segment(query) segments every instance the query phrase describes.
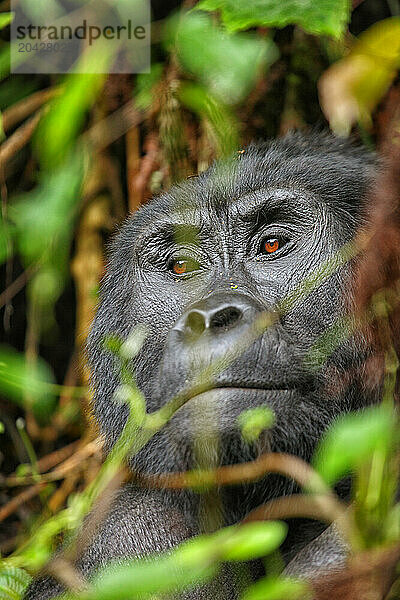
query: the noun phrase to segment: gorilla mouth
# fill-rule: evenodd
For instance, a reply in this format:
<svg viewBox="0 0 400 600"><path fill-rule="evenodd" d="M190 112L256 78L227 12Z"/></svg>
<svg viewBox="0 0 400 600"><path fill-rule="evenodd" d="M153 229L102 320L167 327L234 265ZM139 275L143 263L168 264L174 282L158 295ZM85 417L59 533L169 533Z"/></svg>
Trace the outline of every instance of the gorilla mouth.
<svg viewBox="0 0 400 600"><path fill-rule="evenodd" d="M228 384L219 384L219 385L200 392L195 393L189 397L189 401L193 399L210 393L227 391L228 392L230 391L263 393L270 392L292 392L296 390L296 387L275 386L261 387L248 385Z"/></svg>

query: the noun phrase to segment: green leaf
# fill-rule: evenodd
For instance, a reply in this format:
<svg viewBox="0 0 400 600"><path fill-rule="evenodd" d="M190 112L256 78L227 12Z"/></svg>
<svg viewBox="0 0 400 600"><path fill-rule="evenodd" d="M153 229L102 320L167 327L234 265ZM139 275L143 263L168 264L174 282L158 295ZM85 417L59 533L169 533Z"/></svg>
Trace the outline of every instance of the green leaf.
<svg viewBox="0 0 400 600"><path fill-rule="evenodd" d="M167 31L169 40L175 36L175 41L178 58L185 70L196 77L213 95L217 99L227 104L235 104L244 99L254 85L263 67L272 62L278 57L278 52L272 41L263 39L253 34L241 34L229 35L216 25L207 15L191 12L179 21L174 20L170 22Z"/></svg>
<svg viewBox="0 0 400 600"><path fill-rule="evenodd" d="M91 590L81 596L82 600L132 600L136 598L146 598L158 593L165 593L181 589L210 578L215 574L216 568L210 565L196 564L191 563L190 567L180 564L179 560L174 560L174 555L159 556L151 561L127 561L123 564L111 565L94 580Z"/></svg>
<svg viewBox="0 0 400 600"><path fill-rule="evenodd" d="M62 163L70 151L85 122L88 111L94 103L102 87L105 75L86 73L88 74L71 74L67 76L61 88L62 92L49 103L49 110L41 120L35 133L34 140L36 151L42 162L46 166L52 168Z"/></svg>
<svg viewBox="0 0 400 600"><path fill-rule="evenodd" d="M179 89L179 98L183 105L197 114L203 119L207 121L211 124L213 132L217 139L218 151L218 156L229 156L238 148L239 140L237 122L230 109L221 102L216 99L201 86L189 83L184 83Z"/></svg>
<svg viewBox="0 0 400 600"><path fill-rule="evenodd" d="M12 12L2 12L4 13L0 13L0 30L4 28L12 22L14 18L14 13Z"/></svg>
<svg viewBox="0 0 400 600"><path fill-rule="evenodd" d="M269 577L267 577L262 579L247 589L243 595L242 600L311 600L312 595L306 583L288 579L280 579Z"/></svg>
<svg viewBox="0 0 400 600"><path fill-rule="evenodd" d="M142 73L138 74L135 87L135 101L136 105L139 109L146 110L150 107L154 99L154 89L160 81L163 73L163 65L160 63L156 63L151 66L151 73Z"/></svg>
<svg viewBox="0 0 400 600"><path fill-rule="evenodd" d="M196 9L207 11L221 11L222 20L229 31L237 31L260 26L281 28L291 24L296 24L302 27L307 32L318 35L328 35L338 39L344 32L346 26L350 19L351 7L349 0L284 0L255 0L251 3L240 0L202 0L196 5Z"/></svg>
<svg viewBox="0 0 400 600"><path fill-rule="evenodd" d="M287 533L287 525L279 521L267 521L250 523L233 528L222 529L221 532L226 538L219 539L218 534L216 535L215 542L224 561L247 561L265 556L276 550L283 542ZM232 535L227 536L231 529Z"/></svg>
<svg viewBox="0 0 400 600"><path fill-rule="evenodd" d="M30 583L31 579L30 575L22 569L8 566L0 569L0 596L1 600L20 600L28 584Z"/></svg>
<svg viewBox="0 0 400 600"><path fill-rule="evenodd" d="M26 263L39 262L46 262L60 268L59 259L65 258L65 254L68 254L72 227L76 208L80 198L80 187L83 175L83 156L79 153L75 153L56 171L44 174L36 189L18 198L9 208L9 215L16 227L17 246Z"/></svg>
<svg viewBox="0 0 400 600"><path fill-rule="evenodd" d="M251 442L256 441L262 432L262 431L271 427L275 420L274 412L269 408L260 406L253 409L249 409L241 413L238 418L238 423L241 430L241 433L246 442Z"/></svg>
<svg viewBox="0 0 400 600"><path fill-rule="evenodd" d="M29 406L40 420L44 420L54 411L56 400L53 389L54 379L53 373L45 361L39 358L32 363L28 362L23 354L17 353L14 349L4 346L0 346L0 392L13 401L26 408L25 402L28 398Z"/></svg>
<svg viewBox="0 0 400 600"><path fill-rule="evenodd" d="M383 406L366 409L361 412L348 414L341 418L332 426L324 437L317 450L314 460L314 466L327 483L331 485L347 474L351 472L371 458L376 449L389 449L393 442L395 422L392 412Z"/></svg>

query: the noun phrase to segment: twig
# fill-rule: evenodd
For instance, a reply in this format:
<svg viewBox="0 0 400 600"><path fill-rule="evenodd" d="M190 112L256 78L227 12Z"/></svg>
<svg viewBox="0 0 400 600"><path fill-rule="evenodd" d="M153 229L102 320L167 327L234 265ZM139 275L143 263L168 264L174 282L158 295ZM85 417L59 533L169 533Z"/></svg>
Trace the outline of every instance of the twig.
<svg viewBox="0 0 400 600"><path fill-rule="evenodd" d="M0 523L4 520L9 516L15 512L18 507L37 495L45 487L46 483L44 482L40 482L23 491L3 506L0 510Z"/></svg>
<svg viewBox="0 0 400 600"><path fill-rule="evenodd" d="M3 122L3 128L6 132L20 122L27 118L31 114L37 110L50 99L61 92L61 87L57 87L38 91L38 92L32 94L28 97L21 100L4 111L2 116Z"/></svg>
<svg viewBox="0 0 400 600"><path fill-rule="evenodd" d="M135 173L134 171L128 172L128 189L130 190L129 203L129 208L131 212L138 209L145 199L145 194L148 187L151 176L157 167L157 161L159 149L158 138L156 134L150 134L146 140L146 154L138 164Z"/></svg>
<svg viewBox="0 0 400 600"><path fill-rule="evenodd" d="M87 583L82 575L74 566L70 561L61 556L56 556L48 565L44 571L54 577L68 589L75 593L79 594L81 592L87 587Z"/></svg>
<svg viewBox="0 0 400 600"><path fill-rule="evenodd" d="M0 308L9 303L13 297L25 286L27 282L32 276L36 272L37 267L30 266L13 281L0 295Z"/></svg>
<svg viewBox="0 0 400 600"><path fill-rule="evenodd" d="M141 198L137 193L134 184L135 179L140 170L140 154L139 131L138 127L134 127L126 132L126 169L127 173L126 177L127 181L128 200L129 212L135 212L141 204Z"/></svg>
<svg viewBox="0 0 400 600"><path fill-rule="evenodd" d="M40 477L40 483L48 483L63 478L71 471L75 469L85 460L101 449L102 445L101 439L97 437L97 439L87 444L80 449L72 456L66 460L55 470L45 474ZM30 485L33 481L37 481L37 478L35 479L30 475L26 477L18 477L12 476L6 479L6 486L13 487L23 485Z"/></svg>
<svg viewBox="0 0 400 600"><path fill-rule="evenodd" d="M40 459L37 464L39 472L41 473L45 472L54 467L60 463L64 461L72 455L81 441L77 440L64 447L56 450Z"/></svg>
<svg viewBox="0 0 400 600"><path fill-rule="evenodd" d="M342 517L347 507L344 503L337 499L332 502L332 495L321 494L317 495L293 494L293 495L272 500L258 507L249 513L242 522L245 523L253 521L282 519L293 518L308 518L331 523Z"/></svg>
<svg viewBox="0 0 400 600"><path fill-rule="evenodd" d="M94 145L97 151L105 148L122 136L130 129L137 125L143 120L144 116L140 111L136 110L131 101L107 117L97 123L82 136L83 140L88 142Z"/></svg>
<svg viewBox="0 0 400 600"><path fill-rule="evenodd" d="M29 142L38 124L42 114L42 111L38 111L35 115L28 120L11 135L0 147L0 165L4 164L8 161Z"/></svg>
<svg viewBox="0 0 400 600"><path fill-rule="evenodd" d="M321 490L327 488L318 475L306 462L299 458L288 454L280 453L267 453L262 455L254 461L221 467L213 470L191 471L176 473L168 473L157 475L138 475L138 481L150 487L173 489L180 489L215 485L219 486L232 485L240 485L246 482L252 482L260 479L269 473L279 473L291 478L304 488L319 486Z"/></svg>

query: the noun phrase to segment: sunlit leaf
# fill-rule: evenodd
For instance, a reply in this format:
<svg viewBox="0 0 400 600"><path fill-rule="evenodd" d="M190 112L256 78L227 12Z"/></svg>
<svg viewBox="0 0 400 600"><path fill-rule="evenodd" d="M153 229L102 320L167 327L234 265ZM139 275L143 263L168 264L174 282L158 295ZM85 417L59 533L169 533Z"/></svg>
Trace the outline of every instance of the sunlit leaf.
<svg viewBox="0 0 400 600"><path fill-rule="evenodd" d="M319 85L321 104L332 129L340 135L348 135L353 124L359 120L365 127L371 125L371 113L384 95L392 82L400 65L400 17L394 17L376 23L360 36L349 54L329 68L320 79Z"/></svg>
<svg viewBox="0 0 400 600"><path fill-rule="evenodd" d="M55 407L56 400L52 386L54 383L54 377L50 368L44 360L39 358L31 362L27 361L25 355L18 353L13 349L5 346L0 346L0 393L17 403L26 408L31 408L39 419L42 420L51 415ZM31 403L29 407L24 406L26 398Z"/></svg>
<svg viewBox="0 0 400 600"><path fill-rule="evenodd" d="M269 554L275 550L281 545L285 538L287 533L287 525L279 521L271 521L263 522L259 522L249 523L232 529L232 535L226 536L227 530L221 530L226 538L220 539L216 538L215 542L220 547L219 551L223 560L232 561L245 561L263 557Z"/></svg>
<svg viewBox="0 0 400 600"><path fill-rule="evenodd" d="M197 77L200 82L208 88L215 98L227 104L235 104L244 98L253 86L263 67L272 62L278 57L278 52L274 44L253 34L241 34L229 35L216 25L212 21L207 15L191 12L178 21L173 21L170 27L175 33L175 41L178 58L186 71ZM170 30L169 37L174 38Z"/></svg>
<svg viewBox="0 0 400 600"><path fill-rule="evenodd" d="M315 456L314 463L315 467L328 484L332 484L372 457L374 450L381 448L389 448L393 442L393 431L395 423L392 412L385 407L381 406L367 409L361 412L348 414L340 418L329 430L320 444Z"/></svg>
<svg viewBox="0 0 400 600"><path fill-rule="evenodd" d="M257 440L262 431L272 426L275 419L273 411L266 407L261 406L253 409L249 409L241 413L238 418L238 423L243 437L247 442L251 442Z"/></svg>
<svg viewBox="0 0 400 600"><path fill-rule="evenodd" d="M242 600L311 600L312 595L306 583L288 579L267 577L257 582L248 588L243 595Z"/></svg>
<svg viewBox="0 0 400 600"><path fill-rule="evenodd" d="M0 30L4 28L12 22L14 18L14 13L12 12L2 12L4 13L0 13Z"/></svg>
<svg viewBox="0 0 400 600"><path fill-rule="evenodd" d="M175 560L170 556L163 556L151 561L127 561L126 563L110 566L94 580L92 590L82 595L82 600L118 600L132 600L136 598L146 598L158 593L164 593L187 587L195 583L209 579L215 574L216 568L210 565L191 564L189 568L179 564L179 560Z"/></svg>
<svg viewBox="0 0 400 600"><path fill-rule="evenodd" d="M284 0L256 0L250 3L239 0L201 0L195 7L201 10L210 11L221 11L222 20L228 30L233 31L241 30L259 26L272 27L284 27L291 24L298 24L307 32L318 35L324 34L338 38L343 34L346 24L350 21L351 7L349 0L301 0Z"/></svg>

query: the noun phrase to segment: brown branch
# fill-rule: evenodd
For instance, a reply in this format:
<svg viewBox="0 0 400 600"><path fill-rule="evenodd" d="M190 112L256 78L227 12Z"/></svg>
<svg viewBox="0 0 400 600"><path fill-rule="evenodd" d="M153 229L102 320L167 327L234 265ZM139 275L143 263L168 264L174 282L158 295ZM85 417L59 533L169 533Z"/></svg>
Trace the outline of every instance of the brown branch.
<svg viewBox="0 0 400 600"><path fill-rule="evenodd" d="M128 173L128 188L130 191L130 200L129 207L130 211L134 211L138 209L141 204L146 200L146 191L149 185L151 176L158 166L157 158L158 159L159 148L158 137L155 133L151 133L147 137L145 144L146 153L137 166L136 172Z"/></svg>
<svg viewBox="0 0 400 600"><path fill-rule="evenodd" d="M46 485L45 481L40 483L37 483L19 494L3 506L0 510L0 522L4 521L8 517L15 512L19 506L20 506L37 495Z"/></svg>
<svg viewBox="0 0 400 600"><path fill-rule="evenodd" d="M41 473L45 472L54 467L68 458L74 453L79 443L79 440L77 440L61 448L56 450L40 459L37 464L38 471Z"/></svg>
<svg viewBox="0 0 400 600"><path fill-rule="evenodd" d="M9 285L7 289L3 291L0 295L0 308L9 303L16 294L23 289L29 279L30 279L37 269L37 267L30 266L22 273Z"/></svg>
<svg viewBox="0 0 400 600"><path fill-rule="evenodd" d="M31 114L37 110L50 99L61 92L61 87L56 87L38 91L23 99L13 105L4 111L2 116L3 122L3 127L6 132L25 119Z"/></svg>
<svg viewBox="0 0 400 600"><path fill-rule="evenodd" d="M144 115L134 107L133 102L130 101L107 117L94 125L82 136L84 140L94 145L97 151L105 148L124 135L128 131L140 123L143 119Z"/></svg>
<svg viewBox="0 0 400 600"><path fill-rule="evenodd" d="M140 148L139 131L138 127L135 127L126 132L126 160L128 203L129 211L134 212L138 209L141 203L141 199L136 192L134 182L140 170Z"/></svg>
<svg viewBox="0 0 400 600"><path fill-rule="evenodd" d="M308 518L325 522L330 523L342 517L347 506L336 498L332 504L332 496L324 494L316 495L294 494L293 495L279 498L270 501L258 507L249 513L242 522L245 523L253 521L282 519L297 518Z"/></svg>
<svg viewBox="0 0 400 600"><path fill-rule="evenodd" d="M55 470L45 474L40 477L40 483L48 483L65 477L70 472L74 470L81 465L81 463L101 449L102 445L101 439L97 437L97 439L87 444L80 449L72 456L66 460ZM31 476L23 477L18 477L12 476L6 479L6 486L13 487L23 485L29 485L38 480Z"/></svg>
<svg viewBox="0 0 400 600"><path fill-rule="evenodd" d="M222 466L215 470L191 471L176 473L168 473L157 475L138 475L138 481L147 486L156 488L179 489L214 486L239 485L248 482L252 482L262 478L269 473L278 473L291 478L304 488L308 488L315 485L321 488L325 488L317 473L305 462L299 458L285 453L265 453L255 460L250 462L227 466Z"/></svg>
<svg viewBox="0 0 400 600"><path fill-rule="evenodd" d="M35 115L28 120L11 135L0 147L0 166L6 163L20 150L29 142L40 120L42 112L38 111Z"/></svg>

